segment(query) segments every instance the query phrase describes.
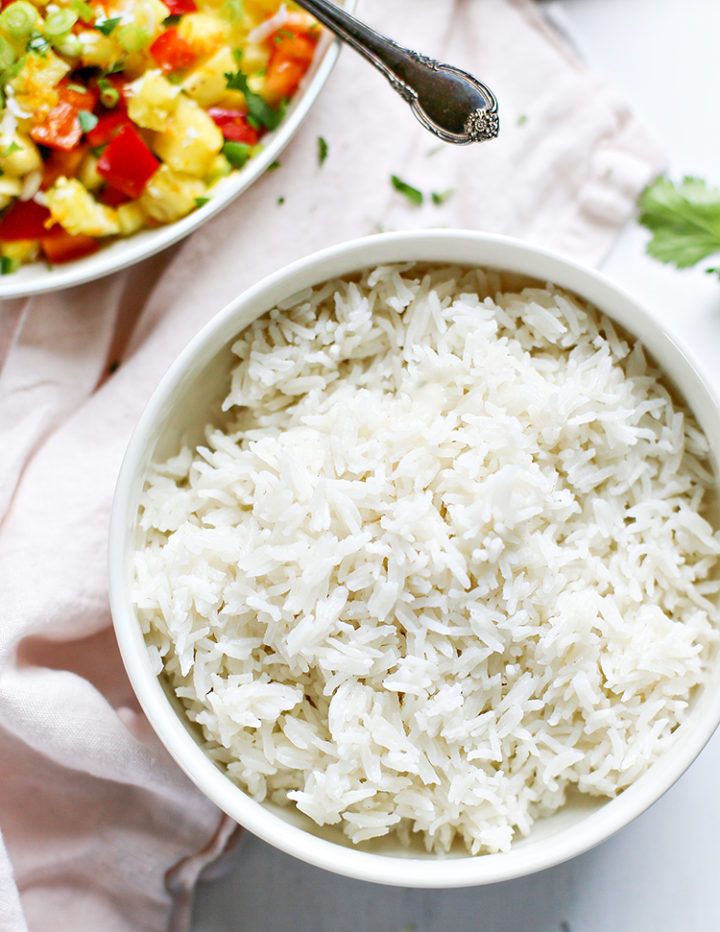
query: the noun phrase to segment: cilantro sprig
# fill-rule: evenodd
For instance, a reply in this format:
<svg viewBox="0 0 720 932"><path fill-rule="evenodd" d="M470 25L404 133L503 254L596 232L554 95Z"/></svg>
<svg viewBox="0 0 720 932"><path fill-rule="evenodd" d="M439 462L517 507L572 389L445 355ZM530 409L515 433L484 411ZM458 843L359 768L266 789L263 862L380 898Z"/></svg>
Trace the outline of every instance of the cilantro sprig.
<svg viewBox="0 0 720 932"><path fill-rule="evenodd" d="M680 182L676 183L665 177L658 179L644 190L639 199L640 216L638 221L652 233L646 248L649 255L660 261L681 268L692 267L714 253L720 252L720 190L709 186L704 180L687 176ZM707 272L718 272L716 268Z"/></svg>
<svg viewBox="0 0 720 932"><path fill-rule="evenodd" d="M250 119L270 130L275 129L283 118L287 104L283 101L277 109L272 107L258 94L250 89L247 76L240 69L236 72L225 74L228 89L241 91L244 95L248 110L248 114Z"/></svg>

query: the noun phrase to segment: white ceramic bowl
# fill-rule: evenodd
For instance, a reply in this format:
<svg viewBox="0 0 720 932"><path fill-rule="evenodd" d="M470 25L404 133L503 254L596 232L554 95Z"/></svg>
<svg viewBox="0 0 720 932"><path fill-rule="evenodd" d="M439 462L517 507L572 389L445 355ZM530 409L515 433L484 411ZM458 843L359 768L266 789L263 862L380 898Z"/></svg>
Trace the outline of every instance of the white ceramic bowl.
<svg viewBox="0 0 720 932"><path fill-rule="evenodd" d="M173 757L202 791L231 817L271 844L316 866L372 882L421 887L449 887L488 883L509 879L547 868L589 849L631 821L660 797L687 768L711 736L720 718L720 660L715 665L712 681L698 693L691 712L668 753L622 794L610 801L582 799L570 802L554 816L537 822L529 836L517 842L508 853L474 856L434 856L384 843L354 848L336 829L320 829L296 811L255 802L225 776L205 755L179 705L152 671L130 597L131 560L138 501L148 463L176 452L182 435L198 441L226 391L231 361L230 345L240 330L277 302L316 283L381 263L412 260L481 265L520 273L564 286L591 302L641 340L688 403L710 440L715 461L720 447L720 408L714 395L683 349L646 311L601 275L555 255L510 239L462 231L421 231L378 235L333 247L283 268L242 294L204 327L165 375L141 418L128 448L118 481L111 522L109 555L111 607L119 646L134 689L151 724Z"/></svg>
<svg viewBox="0 0 720 932"><path fill-rule="evenodd" d="M233 172L214 186L205 205L176 222L115 240L89 256L50 267L43 260L22 265L14 274L0 277L0 299L32 295L63 289L96 279L136 263L174 244L192 232L220 211L258 179L277 158L296 132L322 89L338 57L340 44L325 32L313 62L279 127L263 138L264 149L242 168ZM346 0L343 6L351 12L357 0Z"/></svg>

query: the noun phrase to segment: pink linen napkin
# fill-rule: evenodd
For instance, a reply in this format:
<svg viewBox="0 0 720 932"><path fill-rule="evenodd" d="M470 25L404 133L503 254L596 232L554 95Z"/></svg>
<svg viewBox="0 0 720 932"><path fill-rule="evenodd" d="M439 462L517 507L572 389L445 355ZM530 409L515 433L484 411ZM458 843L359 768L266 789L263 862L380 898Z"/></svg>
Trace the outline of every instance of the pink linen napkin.
<svg viewBox="0 0 720 932"><path fill-rule="evenodd" d="M136 419L165 369L192 335L233 296L268 272L319 247L382 229L448 225L513 234L596 264L633 208L637 193L662 165L657 149L622 102L575 59L529 0L363 0L363 18L406 44L467 69L489 83L501 102L501 138L470 148L437 147L379 75L347 49L306 123L281 158L282 164L182 245L123 273L61 293L0 306L0 546L0 932L32 930L124 932L188 927L190 889L202 865L220 853L234 827L187 781L149 730L126 679L110 627L105 560L108 518L117 470ZM390 186L391 173L427 193L453 191L439 207L429 198L417 209ZM319 165L317 137L328 140L328 158Z"/></svg>

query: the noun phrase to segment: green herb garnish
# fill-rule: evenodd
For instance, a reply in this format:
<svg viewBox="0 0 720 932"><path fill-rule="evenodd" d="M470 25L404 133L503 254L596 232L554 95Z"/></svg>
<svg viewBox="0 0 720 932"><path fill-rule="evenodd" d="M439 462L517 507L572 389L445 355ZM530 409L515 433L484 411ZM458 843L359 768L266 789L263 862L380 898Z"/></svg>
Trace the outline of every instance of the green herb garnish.
<svg viewBox="0 0 720 932"><path fill-rule="evenodd" d="M516 124L517 126L521 126L525 124L528 120L528 116L527 115L523 113L524 114L519 114L516 120Z"/></svg>
<svg viewBox="0 0 720 932"><path fill-rule="evenodd" d="M283 196L281 196L277 198L277 204L279 205L283 205L285 202L285 197Z"/></svg>
<svg viewBox="0 0 720 932"><path fill-rule="evenodd" d="M441 192L431 192L431 197L433 204L438 205L438 206L442 204L454 194L454 189L447 189Z"/></svg>
<svg viewBox="0 0 720 932"><path fill-rule="evenodd" d="M640 214L639 221L653 234L647 245L647 253L660 261L684 268L695 265L707 257L720 251L720 190L708 186L704 180L686 176L682 181L676 184L666 178L660 178L644 190L639 199Z"/></svg>
<svg viewBox="0 0 720 932"><path fill-rule="evenodd" d="M13 141L7 146L5 150L0 153L0 157L4 158L8 156L17 151L21 151L22 146L17 143Z"/></svg>
<svg viewBox="0 0 720 932"><path fill-rule="evenodd" d="M278 160L276 160L271 163L270 164L267 169L267 172L271 172L276 170L280 168L282 163Z"/></svg>
<svg viewBox="0 0 720 932"><path fill-rule="evenodd" d="M121 17L114 17L95 23L95 28L103 34L103 35L108 36L111 34L121 21Z"/></svg>
<svg viewBox="0 0 720 932"><path fill-rule="evenodd" d="M112 108L119 102L120 96L119 92L112 82L105 77L99 77L97 82L100 93L100 102L107 108Z"/></svg>
<svg viewBox="0 0 720 932"><path fill-rule="evenodd" d="M279 124L284 114L284 109L282 105L274 110L261 96L250 89L247 77L241 70L234 73L225 73L226 80L228 89L241 91L244 95L248 109L248 115L260 124L270 130L275 129Z"/></svg>
<svg viewBox="0 0 720 932"><path fill-rule="evenodd" d="M208 197L198 197L194 198L197 209L202 207L209 202L210 198Z"/></svg>
<svg viewBox="0 0 720 932"><path fill-rule="evenodd" d="M82 94L86 94L86 88L80 84L70 83L67 85L67 89L74 92Z"/></svg>
<svg viewBox="0 0 720 932"><path fill-rule="evenodd" d="M3 275L11 274L15 272L19 266L19 261L6 256L2 256L0 259L0 274Z"/></svg>
<svg viewBox="0 0 720 932"><path fill-rule="evenodd" d="M328 155L328 145L326 140L320 135L317 140L318 152L318 164L322 166Z"/></svg>
<svg viewBox="0 0 720 932"><path fill-rule="evenodd" d="M397 175L391 175L391 181L394 188L416 206L422 205L424 198L423 193L419 190L403 181Z"/></svg>
<svg viewBox="0 0 720 932"><path fill-rule="evenodd" d="M177 25L181 18L181 14L168 15L163 21L162 19L162 25L168 27Z"/></svg>

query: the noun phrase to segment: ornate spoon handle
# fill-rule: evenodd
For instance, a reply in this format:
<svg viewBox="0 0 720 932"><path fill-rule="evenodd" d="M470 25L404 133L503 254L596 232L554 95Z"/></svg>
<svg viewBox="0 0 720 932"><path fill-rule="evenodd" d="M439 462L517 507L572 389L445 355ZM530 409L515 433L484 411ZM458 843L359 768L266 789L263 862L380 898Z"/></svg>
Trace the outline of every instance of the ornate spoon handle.
<svg viewBox="0 0 720 932"><path fill-rule="evenodd" d="M383 73L393 87L410 106L418 119L425 127L446 142L464 144L491 139L498 135L499 127L497 100L491 90L471 75L459 69L401 47L390 39L378 33L328 0L294 0L343 41L351 46Z"/></svg>

